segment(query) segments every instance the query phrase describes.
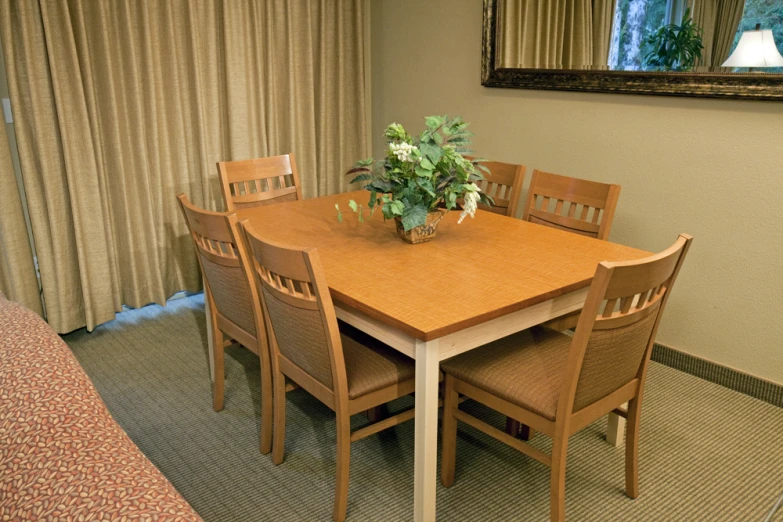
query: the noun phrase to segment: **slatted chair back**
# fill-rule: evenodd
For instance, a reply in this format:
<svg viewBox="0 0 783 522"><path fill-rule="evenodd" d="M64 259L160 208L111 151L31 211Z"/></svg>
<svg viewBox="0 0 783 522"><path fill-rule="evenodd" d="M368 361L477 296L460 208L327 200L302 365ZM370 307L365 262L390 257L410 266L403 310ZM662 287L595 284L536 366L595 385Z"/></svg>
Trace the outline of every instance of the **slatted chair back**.
<svg viewBox="0 0 783 522"><path fill-rule="evenodd" d="M289 360L295 367L285 367L287 375L298 375L297 383L327 404L335 405L335 394L347 399L347 381L341 339L334 309L317 250L313 249L301 249L280 245L264 239L245 221L239 225L243 229L252 270L261 296L270 339L270 344L274 362L279 354L286 365Z"/></svg>
<svg viewBox="0 0 783 522"><path fill-rule="evenodd" d="M487 179L476 183L483 192L493 198L494 204L490 205L479 204L479 208L515 218L526 171L526 166L493 161L483 161L478 164L489 169L489 174L482 172Z"/></svg>
<svg viewBox="0 0 783 522"><path fill-rule="evenodd" d="M599 264L576 330L569 357L569 372L565 380L573 396L573 412L578 411L609 395L635 379L641 382L649 360L657 328L672 287L692 241L692 237L682 234L671 248L658 254L636 261Z"/></svg>
<svg viewBox="0 0 783 522"><path fill-rule="evenodd" d="M248 348L257 353L259 342L264 342L264 331L257 332L259 326L263 327L263 323L260 306L249 277L250 271L243 265L247 256L243 254L243 246L237 242L238 234L235 215L228 213L212 212L198 208L190 202L185 194L179 194L178 199L196 249L207 288L215 307L215 311L222 331Z"/></svg>
<svg viewBox="0 0 783 522"><path fill-rule="evenodd" d="M617 185L601 183L534 170L529 188L523 216L524 220L579 234L604 240L608 239L621 187Z"/></svg>
<svg viewBox="0 0 783 522"><path fill-rule="evenodd" d="M289 201L303 200L294 153L283 155L239 161L218 162L217 166L220 178L225 203L228 211Z"/></svg>

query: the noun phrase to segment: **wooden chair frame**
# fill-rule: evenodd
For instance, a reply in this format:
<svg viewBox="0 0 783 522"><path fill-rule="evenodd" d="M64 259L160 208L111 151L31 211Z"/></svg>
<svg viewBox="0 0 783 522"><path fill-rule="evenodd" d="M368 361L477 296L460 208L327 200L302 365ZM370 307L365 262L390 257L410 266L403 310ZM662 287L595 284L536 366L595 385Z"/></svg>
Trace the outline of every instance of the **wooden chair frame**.
<svg viewBox="0 0 783 522"><path fill-rule="evenodd" d="M185 194L179 194L178 201L196 249L197 257L202 274L206 274L202 262L201 255L217 264L230 267L241 267L248 286L255 325L256 336L229 319L216 308L209 279L204 275L205 306L212 333L214 378L213 389L213 410L218 411L223 410L225 373L224 360L224 349L235 341L258 355L260 360L261 390L262 403L261 408L260 449L262 454L270 454L272 447L272 373L264 319L256 287L252 278L248 254L239 234L237 219L234 213L221 213L201 209L190 203Z"/></svg>
<svg viewBox="0 0 783 522"><path fill-rule="evenodd" d="M601 183L544 172L536 169L532 175L523 214L523 220L532 222L604 240L608 240L621 187L618 185ZM581 311L577 310L548 322L544 326L560 331L575 328ZM524 441L532 438L534 432L530 427L508 418L505 432L511 435L518 434ZM555 201L554 213L549 211L551 199ZM542 206L536 210L538 196L542 197ZM568 204L566 216L562 215L566 201ZM581 208L578 218L576 212L578 204Z"/></svg>
<svg viewBox="0 0 783 522"><path fill-rule="evenodd" d="M662 313L692 240L691 236L682 233L673 246L658 254L634 262L599 263L570 347L554 421L484 391L447 373L445 377L441 482L446 488L453 484L455 473L457 421L462 421L550 467L550 516L552 521L563 521L565 517L565 475L568 438L604 415L613 412L627 419L626 444L626 494L631 498L638 497L638 455L641 406L652 347ZM630 325L654 313L656 317L636 377L602 398L574 412L577 387L589 339L593 331ZM460 394L478 401L553 438L553 452L549 455L460 410L458 398ZM628 401L627 411L620 407Z"/></svg>
<svg viewBox="0 0 783 522"><path fill-rule="evenodd" d="M465 157L475 164L486 167L490 173L485 180L476 183L483 192L493 198L495 204L491 206L482 204L478 205L481 209L515 218L526 173L526 166L493 161L477 161L471 157Z"/></svg>
<svg viewBox="0 0 783 522"><path fill-rule="evenodd" d="M619 185L601 183L544 172L536 169L532 175L523 214L523 220L546 225L603 240L608 239L621 188ZM536 209L538 196L542 196L542 206ZM555 201L555 211L549 210L551 200ZM563 215L565 203L569 203L567 214ZM579 215L576 214L577 206L581 207Z"/></svg>
<svg viewBox="0 0 783 522"><path fill-rule="evenodd" d="M298 172L293 152L288 154L247 160L218 162L217 167L220 179L223 196L228 211L236 210L236 205L268 204L276 199L294 194L297 201L303 199ZM292 175L293 185L287 186L285 176ZM232 186L237 193L231 194Z"/></svg>
<svg viewBox="0 0 783 522"><path fill-rule="evenodd" d="M367 411L414 392L415 378L380 389L354 399L349 398L347 377L341 337L335 312L317 249L301 249L282 245L263 239L244 219L240 226L246 250L251 254L251 270L260 295L267 325L274 379L274 434L272 460L276 466L284 461L284 448L286 413L285 380L289 378L336 413L337 441L336 491L333 517L336 522L344 521L347 511L347 499L349 483L350 444L385 429L414 418L415 412L413 408L364 426L351 433L350 416ZM280 352L262 288L288 305L309 310L319 310L322 323L325 327L333 381L331 390Z"/></svg>

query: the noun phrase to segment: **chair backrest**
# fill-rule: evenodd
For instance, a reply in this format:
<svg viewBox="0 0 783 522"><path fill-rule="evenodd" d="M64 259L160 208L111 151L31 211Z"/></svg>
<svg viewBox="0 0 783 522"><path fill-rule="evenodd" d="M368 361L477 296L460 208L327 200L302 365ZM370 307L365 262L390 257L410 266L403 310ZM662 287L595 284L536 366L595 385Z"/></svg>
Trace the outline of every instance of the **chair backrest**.
<svg viewBox="0 0 783 522"><path fill-rule="evenodd" d="M256 349L259 343L265 343L261 307L251 279L247 255L239 239L236 217L233 213L225 213L213 212L198 208L190 202L185 194L179 194L178 200L194 243L206 285L205 291L210 295L223 330L229 335L252 350ZM226 319L234 326L224 324Z"/></svg>
<svg viewBox="0 0 783 522"><path fill-rule="evenodd" d="M327 393L347 398L347 381L340 334L334 309L317 250L285 246L266 240L245 220L240 225L250 259L251 270L263 304L273 359L281 355L292 363L310 379L325 387ZM316 395L322 397L305 382L296 382Z"/></svg>
<svg viewBox="0 0 783 522"><path fill-rule="evenodd" d="M576 412L603 398L637 378L642 382L651 353L656 331L671 290L692 241L692 236L681 234L675 244L660 253L643 259L625 262L602 262L598 266L576 329L571 349L563 393L573 393L572 411Z"/></svg>
<svg viewBox="0 0 783 522"><path fill-rule="evenodd" d="M529 188L523 216L524 220L604 240L608 238L621 187L617 185L601 183L534 170Z"/></svg>
<svg viewBox="0 0 783 522"><path fill-rule="evenodd" d="M220 178L225 203L228 211L245 208L289 201L301 200L302 196L299 178L293 153L283 155L239 161L218 162L217 166Z"/></svg>
<svg viewBox="0 0 783 522"><path fill-rule="evenodd" d="M490 173L483 172L487 179L476 183L483 192L493 198L494 205L479 204L479 208L500 214L515 217L526 172L526 166L493 161L482 161L477 164L486 168Z"/></svg>

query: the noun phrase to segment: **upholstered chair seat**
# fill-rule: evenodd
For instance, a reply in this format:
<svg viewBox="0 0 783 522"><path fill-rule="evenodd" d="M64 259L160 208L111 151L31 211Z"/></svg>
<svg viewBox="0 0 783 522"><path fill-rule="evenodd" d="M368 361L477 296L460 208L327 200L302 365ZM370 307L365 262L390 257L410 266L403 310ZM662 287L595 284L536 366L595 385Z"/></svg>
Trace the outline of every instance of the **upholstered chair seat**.
<svg viewBox="0 0 783 522"><path fill-rule="evenodd" d="M413 360L381 342L342 323L340 327L348 385L348 393L349 399L353 400L390 386L413 379L415 375L415 364Z"/></svg>
<svg viewBox="0 0 783 522"><path fill-rule="evenodd" d="M441 363L441 370L477 388L544 417L550 420L554 420L572 338L562 333L545 328L532 328L495 341L477 350L471 350Z"/></svg>

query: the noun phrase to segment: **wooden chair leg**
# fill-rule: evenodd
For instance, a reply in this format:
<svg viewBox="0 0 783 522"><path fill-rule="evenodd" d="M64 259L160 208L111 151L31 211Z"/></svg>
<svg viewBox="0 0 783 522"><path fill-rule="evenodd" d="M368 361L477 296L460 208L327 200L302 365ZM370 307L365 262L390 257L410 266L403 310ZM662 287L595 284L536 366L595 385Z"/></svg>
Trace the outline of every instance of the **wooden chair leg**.
<svg viewBox="0 0 783 522"><path fill-rule="evenodd" d="M270 365L267 357L259 357L260 362L261 388L261 415L260 438L260 450L261 454L269 454L272 449L272 430L274 394L274 384ZM283 385L283 395L285 398L285 385ZM258 348L263 349L263 347Z"/></svg>
<svg viewBox="0 0 783 522"><path fill-rule="evenodd" d="M224 383L225 379L223 333L213 323L213 364L214 372L213 395L213 407L214 411L221 411L224 406Z"/></svg>
<svg viewBox="0 0 783 522"><path fill-rule="evenodd" d="M457 420L454 415L454 410L458 408L459 400L458 394L454 390L454 379L451 375L446 374L444 382L444 400L442 430L441 482L444 487L449 487L453 484L455 476L456 447L457 429Z"/></svg>
<svg viewBox="0 0 783 522"><path fill-rule="evenodd" d="M629 401L626 428L626 464L625 468L626 480L626 495L633 499L637 498L639 493L638 470L638 455L639 437L640 417L641 409L640 400L638 397Z"/></svg>
<svg viewBox="0 0 783 522"><path fill-rule="evenodd" d="M506 425L505 432L509 435L527 441L531 440L535 433L535 431L530 427L510 417L506 417Z"/></svg>
<svg viewBox="0 0 783 522"><path fill-rule="evenodd" d="M380 405L369 409L364 412L367 417L369 422L377 422L385 418L387 414L386 405Z"/></svg>
<svg viewBox="0 0 783 522"><path fill-rule="evenodd" d="M284 459L284 452L286 412L286 402L285 379L284 375L277 369L274 375L274 427L272 460L273 464L278 465L282 463Z"/></svg>
<svg viewBox="0 0 783 522"><path fill-rule="evenodd" d="M550 516L551 522L565 522L565 479L568 441L568 436L564 433L556 433L553 441L550 488Z"/></svg>
<svg viewBox="0 0 783 522"><path fill-rule="evenodd" d="M346 517L349 485L350 453L351 436L350 429L350 416L346 414L342 414L338 411L337 416L337 451L336 474L336 485L335 500L333 518L335 522L343 522Z"/></svg>

